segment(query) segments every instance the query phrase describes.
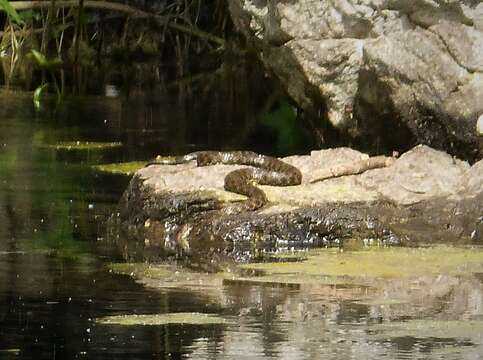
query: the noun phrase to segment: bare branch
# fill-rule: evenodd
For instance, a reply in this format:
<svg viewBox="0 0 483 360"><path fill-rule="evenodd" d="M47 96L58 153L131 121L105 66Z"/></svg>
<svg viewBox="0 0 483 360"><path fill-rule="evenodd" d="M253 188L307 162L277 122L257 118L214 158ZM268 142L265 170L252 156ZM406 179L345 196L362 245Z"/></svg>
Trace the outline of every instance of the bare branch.
<svg viewBox="0 0 483 360"><path fill-rule="evenodd" d="M312 178L309 182L313 183L327 179L349 175L359 174L368 170L378 168L386 167L392 165L396 159L395 157L380 156L376 156L354 162L343 164L338 165L331 168L326 169L322 169L318 171L313 171Z"/></svg>
<svg viewBox="0 0 483 360"><path fill-rule="evenodd" d="M188 26L173 22L173 17L159 15L150 13L128 5L113 2L97 0L86 0L83 5L85 8L89 8L101 10L121 12L135 18L150 18L161 24L165 24L174 30L186 33L193 36L215 43L221 46L225 46L225 40L221 38L203 31L192 25ZM9 2L15 10L22 10L44 8L51 6L51 0L38 0L36 1L15 1ZM79 0L65 0L63 1L56 1L55 5L57 8L66 7L79 7Z"/></svg>

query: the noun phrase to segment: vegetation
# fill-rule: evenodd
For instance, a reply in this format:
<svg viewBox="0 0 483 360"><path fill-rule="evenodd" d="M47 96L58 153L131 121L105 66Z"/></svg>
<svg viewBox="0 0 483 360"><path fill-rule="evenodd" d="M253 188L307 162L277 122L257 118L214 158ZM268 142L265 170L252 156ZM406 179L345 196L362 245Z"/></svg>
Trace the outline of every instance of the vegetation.
<svg viewBox="0 0 483 360"><path fill-rule="evenodd" d="M111 325L138 326L169 325L169 324L184 325L203 325L224 324L224 319L221 318L214 315L199 313L170 313L166 314L138 315L128 315L112 316L101 318L96 321L98 324Z"/></svg>
<svg viewBox="0 0 483 360"><path fill-rule="evenodd" d="M362 251L347 251L341 252L336 249L324 249L307 252L307 260L299 262L285 262L250 264L242 265L246 269L260 271L271 278L294 280L298 282L315 282L344 277L349 277L355 280L363 280L371 278L409 278L428 275L446 274L456 276L467 273L483 271L483 250L475 248L458 248L446 246L437 246L425 248L369 248Z"/></svg>
<svg viewBox="0 0 483 360"><path fill-rule="evenodd" d="M66 141L62 142L59 142L55 144L48 144L43 146L56 149L57 150L101 150L114 148L121 147L123 143L117 142L99 142L77 141Z"/></svg>
<svg viewBox="0 0 483 360"><path fill-rule="evenodd" d="M235 269L224 272L212 274L200 274L187 269L168 265L160 265L140 263L131 263L109 264L110 270L116 273L128 275L142 280L146 278L159 281L158 286L166 288L172 287L191 288L193 284L203 284L204 288L211 286L219 286L223 283L236 282L285 285L302 284L325 285L329 284L360 285L373 284L373 280L389 280L413 279L426 276L462 276L466 274L479 273L483 271L483 252L481 248L459 248L448 246L436 246L425 248L369 248L359 251L341 251L337 249L321 249L304 252L287 253L278 257L274 262L249 263L240 265Z"/></svg>
<svg viewBox="0 0 483 360"><path fill-rule="evenodd" d="M131 161L133 162L120 163L102 164L93 166L97 171L114 174L126 175L129 176L134 174L138 170L145 166L146 162L142 161Z"/></svg>
<svg viewBox="0 0 483 360"><path fill-rule="evenodd" d="M89 88L103 80L117 80L120 76L108 66L114 62L122 66L140 60L169 61L174 65L176 78L182 78L191 64L190 59L198 55L217 51L225 46L225 35L229 29L228 15L225 0L187 0L147 1L143 9L113 1L100 1L78 0L64 1L56 0L16 1L0 0L0 44L0 68L6 86L19 86L29 89L35 89L34 100L36 106L40 106L40 97L48 89L56 93L59 99L64 93L83 94ZM151 68L144 73L157 77L161 76L156 69ZM121 76L132 77L127 70ZM139 79L144 74L135 74Z"/></svg>

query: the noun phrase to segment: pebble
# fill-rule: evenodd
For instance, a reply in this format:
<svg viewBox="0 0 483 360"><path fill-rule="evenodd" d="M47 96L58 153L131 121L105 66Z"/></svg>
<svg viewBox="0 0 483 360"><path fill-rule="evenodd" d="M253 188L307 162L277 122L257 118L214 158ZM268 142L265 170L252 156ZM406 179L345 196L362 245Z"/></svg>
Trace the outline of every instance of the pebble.
<svg viewBox="0 0 483 360"><path fill-rule="evenodd" d="M480 115L477 121L476 129L479 136L483 136L483 114L481 115Z"/></svg>

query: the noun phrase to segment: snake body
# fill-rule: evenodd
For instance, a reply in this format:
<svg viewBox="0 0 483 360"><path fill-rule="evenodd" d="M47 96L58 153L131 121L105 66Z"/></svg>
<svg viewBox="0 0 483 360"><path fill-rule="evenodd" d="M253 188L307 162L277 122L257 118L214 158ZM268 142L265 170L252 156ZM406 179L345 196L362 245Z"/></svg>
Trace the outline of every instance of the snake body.
<svg viewBox="0 0 483 360"><path fill-rule="evenodd" d="M224 181L224 186L225 190L247 196L248 200L243 203L237 210L255 210L264 206L268 201L265 193L253 184L279 186L284 186L299 185L302 180L302 175L299 169L276 158L260 154L250 151L231 151L227 152L215 151L199 151L167 159L158 159L148 162L146 166L155 165L172 165L185 163L191 161L196 161L198 166L205 166L217 164L228 164L247 165L252 167L234 170L226 175Z"/></svg>

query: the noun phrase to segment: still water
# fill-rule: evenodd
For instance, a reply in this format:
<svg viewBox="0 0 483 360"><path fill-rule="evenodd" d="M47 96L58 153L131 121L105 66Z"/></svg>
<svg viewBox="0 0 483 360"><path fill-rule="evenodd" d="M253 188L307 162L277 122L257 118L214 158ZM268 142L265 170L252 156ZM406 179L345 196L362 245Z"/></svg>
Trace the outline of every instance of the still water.
<svg viewBox="0 0 483 360"><path fill-rule="evenodd" d="M482 278L439 280L443 281L428 298L422 293L394 306L359 302L354 299L365 296L367 288L331 287L275 286L233 282L216 289L200 286L196 289L168 288L158 291L136 283L131 277L110 272L106 264L121 260L115 250L104 244L104 225L129 179L97 173L90 165L117 161L146 160L159 153L166 154L181 153L198 149L250 149L278 155L305 151L313 145L303 129L294 129L294 110L279 97L268 103L261 101L271 89L245 89L244 94L232 93L240 86L233 86L231 91L181 94L179 90L174 97L165 89L134 90L116 97L97 97L69 100L61 107L34 112L29 94L2 92L0 98L0 359L375 359L478 359L483 356ZM99 317L124 314L154 314L171 312L193 312L217 314L227 321L221 325L176 325L123 327L97 324L93 321ZM472 321L473 329L451 327L449 333L424 336L416 331L413 335L378 336L378 324L389 319L404 320L417 313L419 319L426 316L443 324L446 320ZM89 141L122 142L124 147L105 152L65 153L49 146L60 141ZM394 283L394 292L416 284ZM273 117L286 125L277 129Z"/></svg>

